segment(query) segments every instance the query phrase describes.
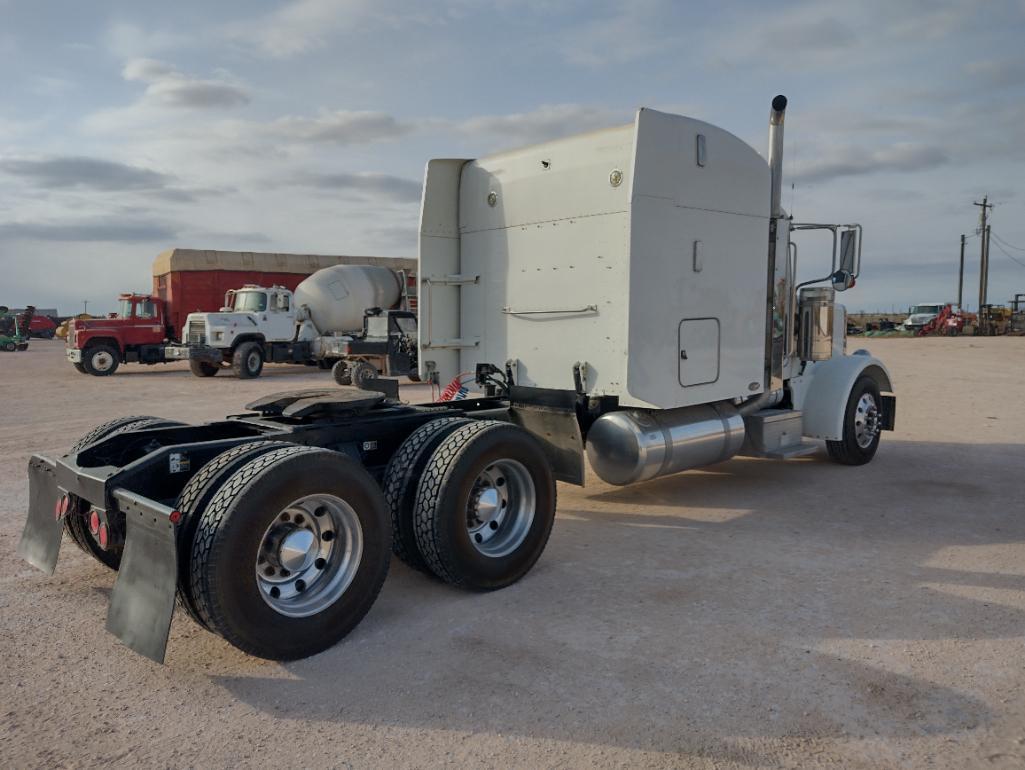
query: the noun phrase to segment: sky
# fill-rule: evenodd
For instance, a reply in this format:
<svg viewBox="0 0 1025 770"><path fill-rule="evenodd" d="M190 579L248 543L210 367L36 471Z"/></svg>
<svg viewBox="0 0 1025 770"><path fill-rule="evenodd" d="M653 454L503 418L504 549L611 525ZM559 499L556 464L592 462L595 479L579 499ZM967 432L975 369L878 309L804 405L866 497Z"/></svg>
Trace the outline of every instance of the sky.
<svg viewBox="0 0 1025 770"><path fill-rule="evenodd" d="M117 2L66 0L0 1L0 304L57 307L63 313L112 310L119 291L149 291L151 260L167 247L415 257L418 207L424 163L432 157L473 157L587 130L628 123L640 106L688 115L724 127L766 155L768 104L777 92L789 97L785 136L784 203L798 221L859 222L865 227L862 278L842 299L850 311L903 309L915 302L956 300L960 234L967 234L965 305L978 303L978 201L988 194L992 209L990 301L1003 302L1025 285L1025 0L816 0L812 2L681 2L677 0L352 0ZM802 269L821 274L829 259L826 242L805 234L800 253Z"/></svg>

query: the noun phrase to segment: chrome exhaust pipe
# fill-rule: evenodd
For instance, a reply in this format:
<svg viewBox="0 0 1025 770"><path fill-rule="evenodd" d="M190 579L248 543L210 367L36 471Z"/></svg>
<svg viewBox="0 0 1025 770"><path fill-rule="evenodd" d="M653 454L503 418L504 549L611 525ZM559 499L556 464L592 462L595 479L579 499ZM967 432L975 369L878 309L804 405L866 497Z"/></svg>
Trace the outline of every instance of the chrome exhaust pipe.
<svg viewBox="0 0 1025 770"><path fill-rule="evenodd" d="M780 94L772 99L769 126L769 163L771 188L767 270L765 337L765 373L764 390L769 393L783 388L783 355L784 341L782 333L776 333L776 317L783 318L786 311L786 298L778 295L777 274L777 238L779 223L783 216L782 203L782 173L784 116L788 98ZM783 253L782 258L786 259L787 255Z"/></svg>
<svg viewBox="0 0 1025 770"><path fill-rule="evenodd" d="M778 95L772 99L769 126L769 161L771 180L770 217L777 218L782 216L782 167L785 111L788 101L784 95Z"/></svg>

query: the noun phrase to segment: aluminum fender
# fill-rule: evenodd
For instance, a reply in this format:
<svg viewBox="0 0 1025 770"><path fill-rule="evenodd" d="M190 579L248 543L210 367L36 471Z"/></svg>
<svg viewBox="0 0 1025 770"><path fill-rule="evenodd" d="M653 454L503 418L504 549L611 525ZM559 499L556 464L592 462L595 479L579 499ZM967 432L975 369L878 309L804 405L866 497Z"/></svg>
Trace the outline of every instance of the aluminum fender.
<svg viewBox="0 0 1025 770"><path fill-rule="evenodd" d="M847 399L856 380L864 373L874 378L882 393L892 393L892 379L885 365L877 358L859 351L853 355L840 356L821 362L809 363L806 367L804 374L791 380L795 408L802 411L803 421L802 432L804 436L820 439L837 440L842 439L844 415Z"/></svg>

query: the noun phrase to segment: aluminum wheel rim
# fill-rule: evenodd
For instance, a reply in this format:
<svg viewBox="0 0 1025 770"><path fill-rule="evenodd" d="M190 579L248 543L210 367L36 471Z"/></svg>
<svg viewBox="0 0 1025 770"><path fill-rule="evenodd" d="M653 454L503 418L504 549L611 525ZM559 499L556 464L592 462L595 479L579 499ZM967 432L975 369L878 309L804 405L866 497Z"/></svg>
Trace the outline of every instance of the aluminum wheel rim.
<svg viewBox="0 0 1025 770"><path fill-rule="evenodd" d="M91 359L92 366L97 371L103 372L109 370L113 364L113 356L105 351L101 351L94 354Z"/></svg>
<svg viewBox="0 0 1025 770"><path fill-rule="evenodd" d="M880 417L879 410L874 397L871 393L863 393L860 398L856 407L855 420L855 436L858 446L862 449L867 449L874 441L880 430Z"/></svg>
<svg viewBox="0 0 1025 770"><path fill-rule="evenodd" d="M467 507L467 528L470 540L476 550L485 556L496 558L508 555L522 545L530 530L536 510L536 493L533 479L524 465L516 460L504 459L495 462L484 469L474 482Z"/></svg>
<svg viewBox="0 0 1025 770"><path fill-rule="evenodd" d="M257 352L253 351L249 355L247 359L247 367L249 371L255 371L259 367L260 363L260 357Z"/></svg>
<svg viewBox="0 0 1025 770"><path fill-rule="evenodd" d="M256 559L255 574L260 594L272 609L287 617L306 617L320 613L336 602L344 593L354 578L362 559L363 535L359 519L354 509L342 499L331 495L319 494L304 497L294 501L278 514L263 534Z"/></svg>

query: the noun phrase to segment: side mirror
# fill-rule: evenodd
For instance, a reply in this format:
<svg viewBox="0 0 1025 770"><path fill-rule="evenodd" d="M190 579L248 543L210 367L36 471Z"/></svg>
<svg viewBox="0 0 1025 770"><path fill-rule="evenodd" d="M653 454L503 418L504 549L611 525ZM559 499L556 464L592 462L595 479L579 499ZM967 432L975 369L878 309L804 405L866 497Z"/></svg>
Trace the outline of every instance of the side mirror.
<svg viewBox="0 0 1025 770"><path fill-rule="evenodd" d="M834 273L831 277L832 288L836 291L844 291L855 286L856 281L854 277L851 273L841 269Z"/></svg>
<svg viewBox="0 0 1025 770"><path fill-rule="evenodd" d="M857 242L857 231L853 229L845 230L841 233L840 248L840 255L838 271L847 273L853 276L856 274Z"/></svg>

